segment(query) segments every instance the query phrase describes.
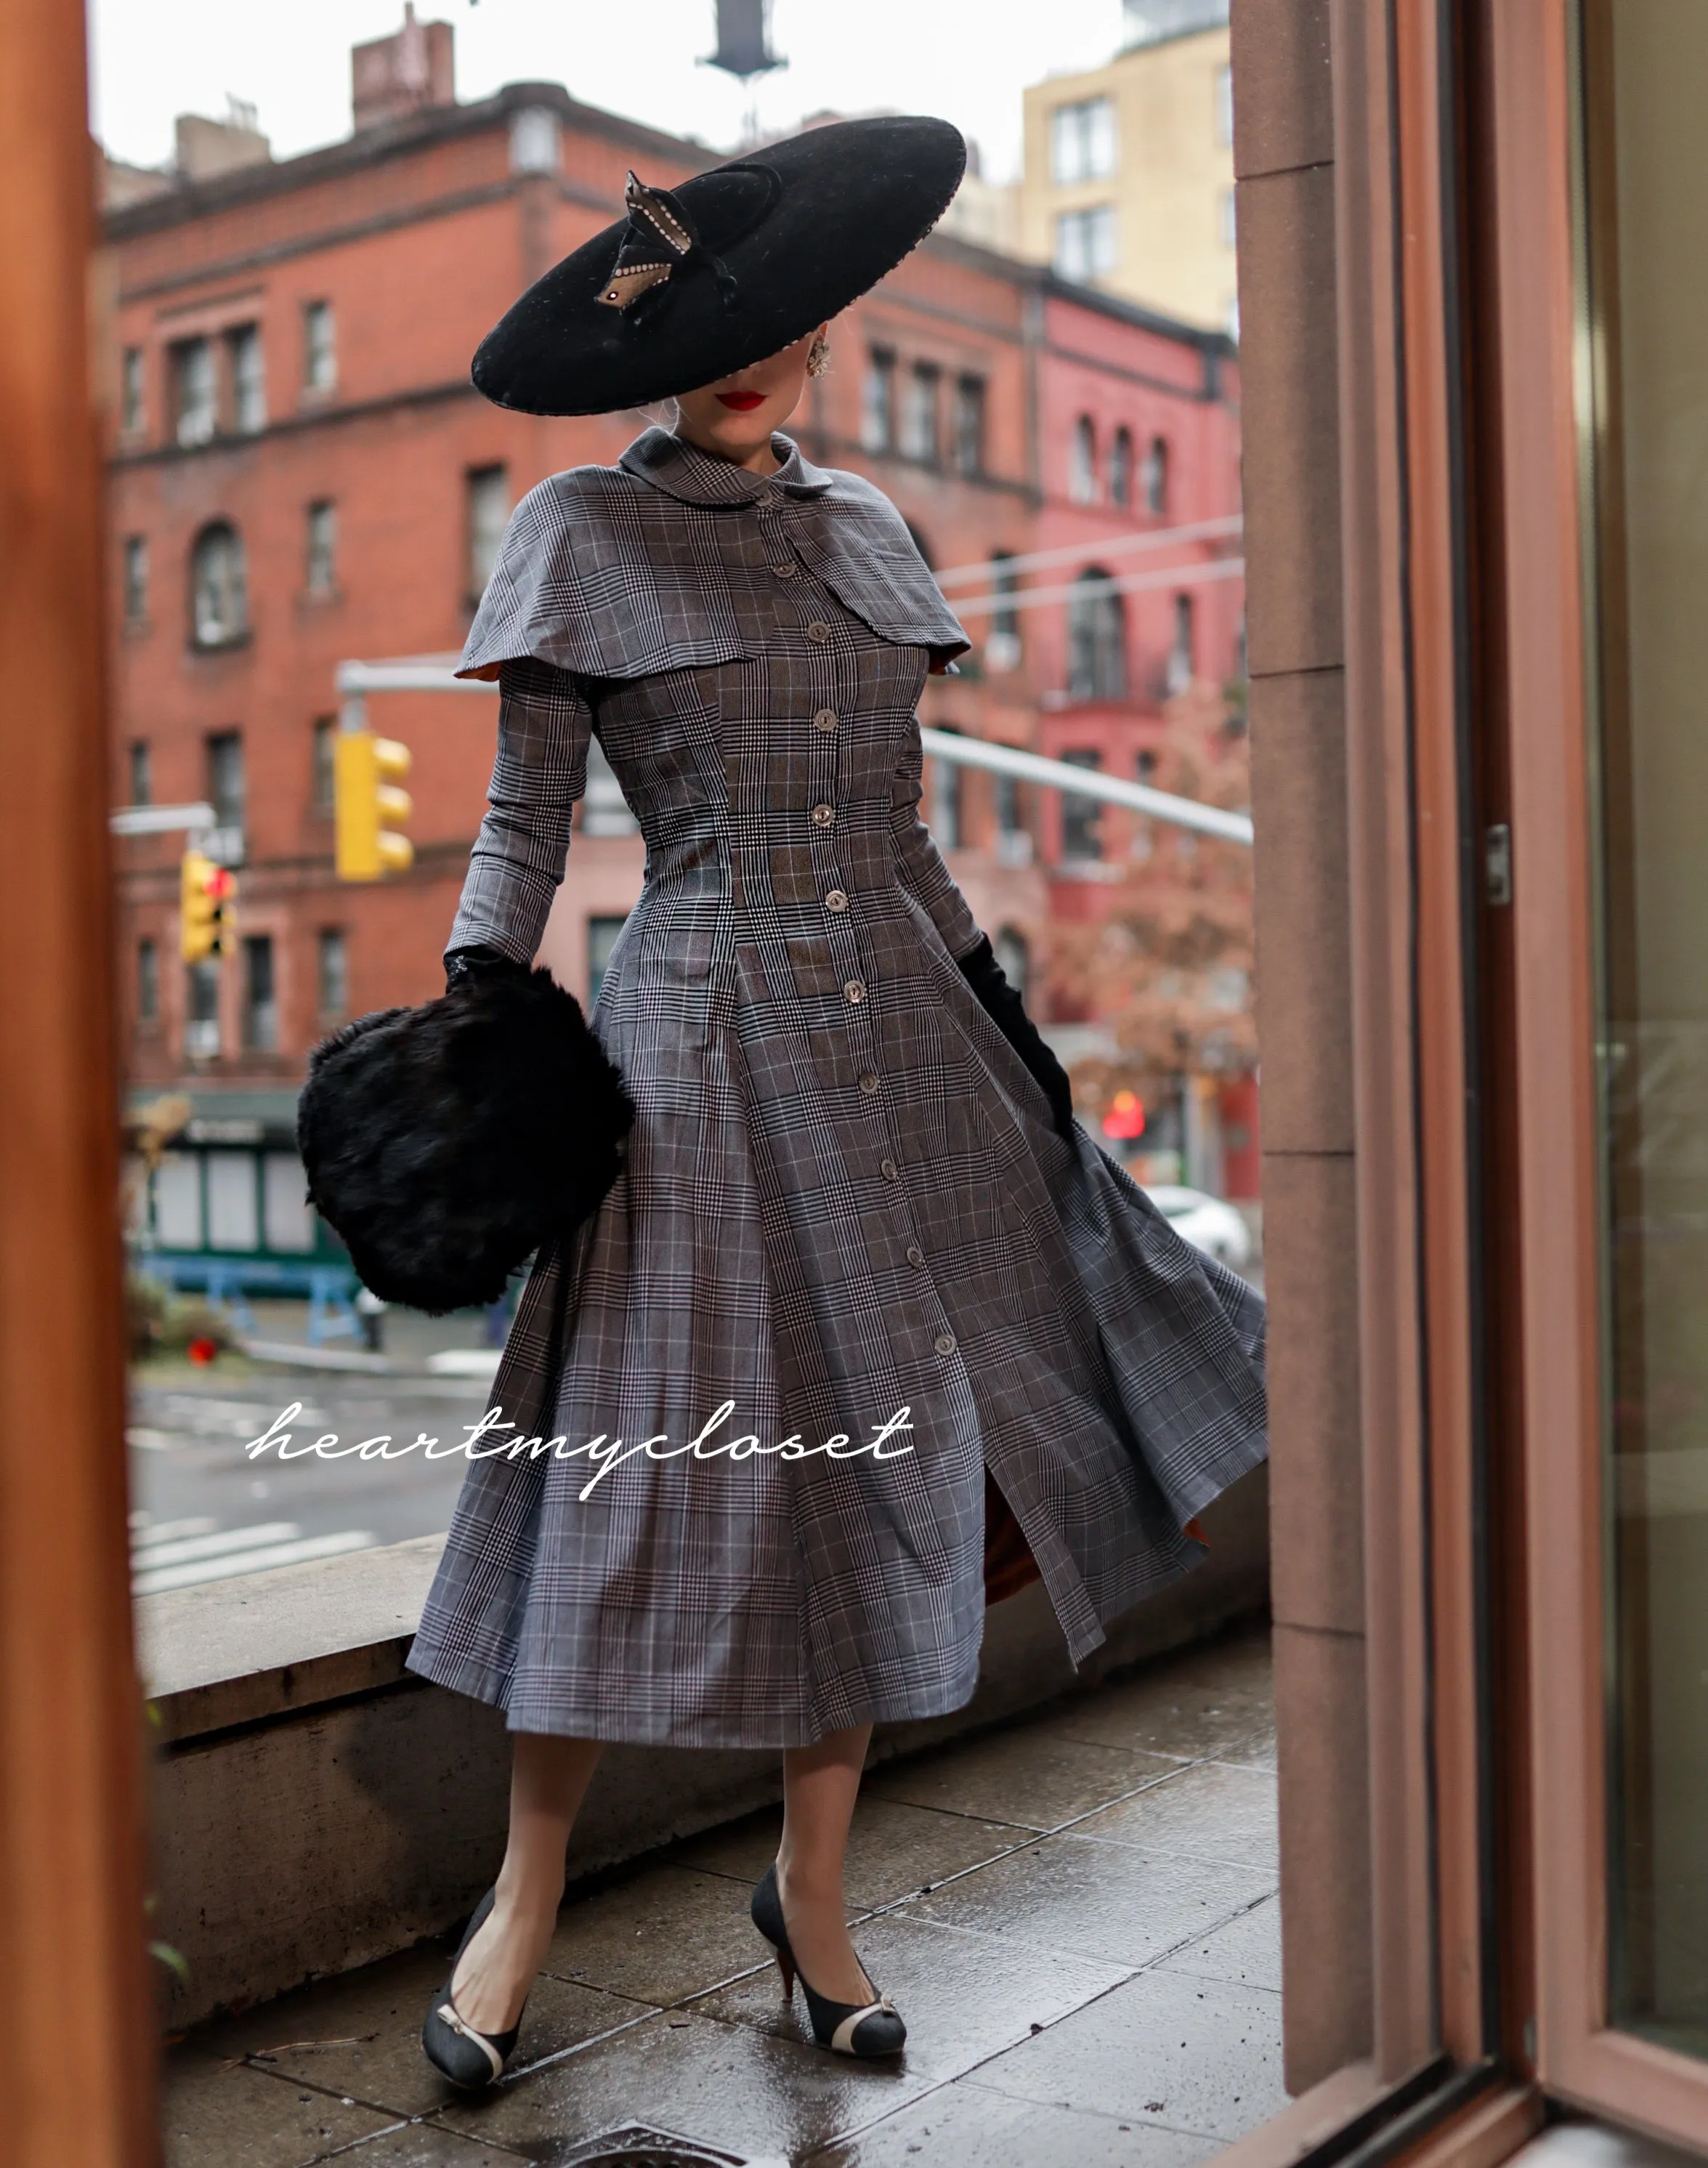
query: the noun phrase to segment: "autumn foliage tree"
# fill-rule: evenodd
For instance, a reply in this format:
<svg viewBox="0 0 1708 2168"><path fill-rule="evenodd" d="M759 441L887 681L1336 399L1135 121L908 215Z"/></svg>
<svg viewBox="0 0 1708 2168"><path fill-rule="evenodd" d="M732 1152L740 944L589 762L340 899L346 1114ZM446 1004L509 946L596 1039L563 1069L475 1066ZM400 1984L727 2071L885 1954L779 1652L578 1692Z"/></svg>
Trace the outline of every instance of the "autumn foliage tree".
<svg viewBox="0 0 1708 2168"><path fill-rule="evenodd" d="M1046 981L1052 1013L1095 1018L1112 1032L1114 1052L1076 1061L1070 1071L1074 1096L1092 1119L1124 1087L1151 1104L1191 1075L1249 1075L1257 1065L1251 997L1253 961L1250 848L1106 805L1101 814L1106 860L1122 869L1095 922L1056 924ZM1245 810L1250 803L1249 746L1242 704L1215 684L1197 682L1168 701L1154 768L1143 779L1159 789L1223 808Z"/></svg>

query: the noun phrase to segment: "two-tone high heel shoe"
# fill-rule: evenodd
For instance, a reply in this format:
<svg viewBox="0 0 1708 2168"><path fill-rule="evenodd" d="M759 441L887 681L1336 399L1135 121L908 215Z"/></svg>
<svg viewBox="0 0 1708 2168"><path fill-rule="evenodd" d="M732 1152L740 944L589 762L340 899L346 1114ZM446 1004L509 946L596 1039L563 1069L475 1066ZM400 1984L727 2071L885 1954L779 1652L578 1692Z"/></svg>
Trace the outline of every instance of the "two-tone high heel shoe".
<svg viewBox="0 0 1708 2168"><path fill-rule="evenodd" d="M789 1944L773 1862L753 1890L750 1910L754 1925L774 1948L787 1996L792 1996L793 1982L798 1976L806 2000L815 2042L836 2052L863 2058L876 2058L899 2053L906 2038L905 2024L887 1994L866 2005L841 2003L819 1994L801 1974Z"/></svg>
<svg viewBox="0 0 1708 2168"><path fill-rule="evenodd" d="M443 1987L433 1998L422 2026L422 2043L427 2057L448 2080L464 2090L480 2091L496 2083L502 2075L517 2039L527 2005L527 1996L515 2024L505 2032L489 2035L479 2031L456 2010L452 1992L458 1961L493 1908L496 1894L495 1884L477 1905L463 1934Z"/></svg>

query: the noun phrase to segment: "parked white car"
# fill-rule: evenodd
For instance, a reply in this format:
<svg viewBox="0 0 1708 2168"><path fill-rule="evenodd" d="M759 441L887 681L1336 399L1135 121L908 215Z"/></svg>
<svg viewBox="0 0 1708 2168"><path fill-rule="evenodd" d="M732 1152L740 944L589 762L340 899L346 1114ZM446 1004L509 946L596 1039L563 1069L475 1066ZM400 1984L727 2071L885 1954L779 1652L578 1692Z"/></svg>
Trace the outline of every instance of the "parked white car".
<svg viewBox="0 0 1708 2168"><path fill-rule="evenodd" d="M1242 1270L1250 1260L1251 1238L1246 1222L1236 1209L1223 1200L1184 1186L1159 1186L1146 1192L1178 1234L1216 1261L1234 1270Z"/></svg>

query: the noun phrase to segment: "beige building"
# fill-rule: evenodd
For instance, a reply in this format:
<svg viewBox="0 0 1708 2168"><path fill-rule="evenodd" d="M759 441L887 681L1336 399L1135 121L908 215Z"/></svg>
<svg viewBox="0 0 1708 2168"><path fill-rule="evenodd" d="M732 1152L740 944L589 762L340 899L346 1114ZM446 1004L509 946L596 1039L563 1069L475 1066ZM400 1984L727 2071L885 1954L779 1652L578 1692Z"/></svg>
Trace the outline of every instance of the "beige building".
<svg viewBox="0 0 1708 2168"><path fill-rule="evenodd" d="M1050 78L1025 92L1025 147L1020 207L1020 246L1024 255L1051 263L1064 276L1095 284L1191 324L1238 332L1228 0L1126 0L1126 44L1109 63L1094 71Z"/></svg>

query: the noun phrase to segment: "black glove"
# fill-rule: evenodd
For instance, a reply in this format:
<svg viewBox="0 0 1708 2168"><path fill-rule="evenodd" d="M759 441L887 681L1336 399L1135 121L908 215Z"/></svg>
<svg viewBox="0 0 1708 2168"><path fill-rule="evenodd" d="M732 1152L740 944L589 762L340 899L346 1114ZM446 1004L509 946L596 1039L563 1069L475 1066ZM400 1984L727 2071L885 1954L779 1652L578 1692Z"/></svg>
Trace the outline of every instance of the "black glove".
<svg viewBox="0 0 1708 2168"><path fill-rule="evenodd" d="M461 948L449 952L443 959L447 992L465 978L474 975L492 977L513 976L528 977L532 966L518 962L496 950L478 945Z"/></svg>
<svg viewBox="0 0 1708 2168"><path fill-rule="evenodd" d="M1070 1087L1067 1074L1026 1012L1021 992L1010 985L995 954L988 935L982 935L977 946L956 959L976 996L1046 1093L1052 1107L1056 1130L1064 1137L1070 1137L1073 1112Z"/></svg>

